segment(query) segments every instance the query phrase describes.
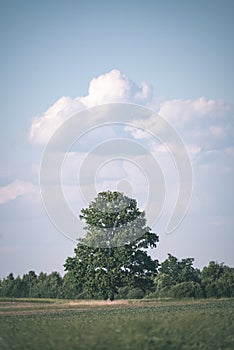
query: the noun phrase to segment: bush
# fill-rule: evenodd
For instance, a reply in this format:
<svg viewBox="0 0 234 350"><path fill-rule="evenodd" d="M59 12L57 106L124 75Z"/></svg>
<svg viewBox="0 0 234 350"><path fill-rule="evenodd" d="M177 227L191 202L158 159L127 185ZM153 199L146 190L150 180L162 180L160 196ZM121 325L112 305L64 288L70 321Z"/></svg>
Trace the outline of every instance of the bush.
<svg viewBox="0 0 234 350"><path fill-rule="evenodd" d="M130 290L127 295L127 299L142 299L144 296L144 292L139 288L134 288Z"/></svg>
<svg viewBox="0 0 234 350"><path fill-rule="evenodd" d="M130 287L125 286L127 287L122 287L118 289L118 293L116 297L116 299L126 299L128 298L129 288Z"/></svg>
<svg viewBox="0 0 234 350"><path fill-rule="evenodd" d="M193 298L195 299L204 297L203 296L203 294L202 289L199 283L195 282L183 282L176 285L171 288L171 296L175 298L181 299L182 298Z"/></svg>

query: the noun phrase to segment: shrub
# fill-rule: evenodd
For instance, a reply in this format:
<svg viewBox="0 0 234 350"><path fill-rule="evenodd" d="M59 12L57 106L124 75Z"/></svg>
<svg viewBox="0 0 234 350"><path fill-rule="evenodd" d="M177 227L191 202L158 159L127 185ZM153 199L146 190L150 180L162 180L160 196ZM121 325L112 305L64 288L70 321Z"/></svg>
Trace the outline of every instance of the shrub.
<svg viewBox="0 0 234 350"><path fill-rule="evenodd" d="M129 288L130 287L124 286L126 287L122 287L118 289L118 293L116 299L126 299L128 298Z"/></svg>
<svg viewBox="0 0 234 350"><path fill-rule="evenodd" d="M129 299L140 299L144 297L144 292L139 288L134 288L132 289L128 292L127 297Z"/></svg>
<svg viewBox="0 0 234 350"><path fill-rule="evenodd" d="M171 288L171 296L175 298L181 299L182 298L195 298L195 299L203 297L203 294L202 289L199 283L195 282L183 282L176 285Z"/></svg>

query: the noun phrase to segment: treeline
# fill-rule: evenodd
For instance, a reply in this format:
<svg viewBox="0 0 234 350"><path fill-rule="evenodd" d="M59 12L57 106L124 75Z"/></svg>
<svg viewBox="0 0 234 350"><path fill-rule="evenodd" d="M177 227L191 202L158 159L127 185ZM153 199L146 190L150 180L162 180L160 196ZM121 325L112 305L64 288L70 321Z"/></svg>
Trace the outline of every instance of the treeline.
<svg viewBox="0 0 234 350"><path fill-rule="evenodd" d="M187 297L196 298L209 298L234 297L234 268L212 261L205 267L201 271L193 267L194 258L185 258L180 261L175 257L168 253L168 258L160 265L157 276L155 280L155 290L151 295L153 294L157 297L164 297L183 298Z"/></svg>
<svg viewBox="0 0 234 350"><path fill-rule="evenodd" d="M201 270L193 267L194 258L187 258L180 260L168 253L168 258L159 265L156 278L154 280L153 286L150 290L144 291L139 288L134 288L126 286L119 288L117 298L120 299L151 297L170 297L179 299L184 298L209 298L234 297L234 268L212 261L205 267ZM54 272L47 274L42 272L38 275L33 271L31 271L21 277L20 276L14 277L12 273L1 281L0 279L0 297L29 298L55 298L78 299L88 298L82 290L82 286L73 279L73 275L68 272L62 277L58 272ZM96 295L95 298L100 298L100 295Z"/></svg>
<svg viewBox="0 0 234 350"><path fill-rule="evenodd" d="M42 272L37 275L34 271L30 271L21 277L20 276L14 277L11 272L7 277L0 281L0 297L28 298L65 298L67 299L82 298L82 291L78 291L75 286L71 279L69 278L69 274L66 274L63 278L58 272L54 272L47 274Z"/></svg>

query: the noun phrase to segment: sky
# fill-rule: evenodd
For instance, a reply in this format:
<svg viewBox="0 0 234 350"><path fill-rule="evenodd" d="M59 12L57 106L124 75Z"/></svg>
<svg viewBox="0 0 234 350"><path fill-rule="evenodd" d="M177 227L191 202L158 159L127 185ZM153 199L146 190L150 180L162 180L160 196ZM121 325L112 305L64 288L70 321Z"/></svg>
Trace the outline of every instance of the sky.
<svg viewBox="0 0 234 350"><path fill-rule="evenodd" d="M62 234L52 223L41 197L40 175L43 156L54 133L68 123L72 115L77 115L77 136L83 130L86 134L66 152L62 173L63 192L71 211L76 216L96 191L119 189L136 198L141 209L156 208L158 217L165 196L165 204L161 216L151 229L159 234L160 241L152 256L162 261L170 253L180 258L195 257L195 266L201 268L212 260L234 266L233 242L234 204L233 186L234 168L234 42L233 1L181 1L130 1L52 1L0 1L1 82L0 86L1 100L0 111L1 125L0 150L0 279L11 272L22 275L30 270L49 272L56 270L63 274L63 265L67 257L72 255L82 227L77 226L77 237ZM165 228L174 206L180 185L172 158L168 151L169 140L160 143L151 137L159 132L157 115L173 127L175 137L180 136L189 155L193 172L192 185L193 189L190 205L180 225L169 235ZM118 102L143 108L139 116L129 113L124 125L119 123L118 115L112 117L105 112L98 120L95 113L100 105ZM118 137L126 141L125 154L118 149ZM94 108L87 118L81 112L87 109ZM150 170L153 157L158 165ZM96 167L91 174L90 166L95 163ZM82 174L78 180L76 172L80 170Z"/></svg>

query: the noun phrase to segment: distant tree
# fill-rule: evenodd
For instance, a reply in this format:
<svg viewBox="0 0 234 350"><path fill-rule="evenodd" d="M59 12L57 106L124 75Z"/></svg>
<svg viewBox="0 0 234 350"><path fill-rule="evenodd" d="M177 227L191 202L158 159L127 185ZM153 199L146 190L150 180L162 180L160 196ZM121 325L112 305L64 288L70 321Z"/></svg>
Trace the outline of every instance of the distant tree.
<svg viewBox="0 0 234 350"><path fill-rule="evenodd" d="M14 281L12 285L11 294L12 297L18 298L25 297L23 285L22 280L20 277L21 276L17 276L14 280Z"/></svg>
<svg viewBox="0 0 234 350"><path fill-rule="evenodd" d="M46 285L47 274L46 273L40 272L37 278L37 282L34 286L33 284L32 295L33 297L40 298L46 297L47 294Z"/></svg>
<svg viewBox="0 0 234 350"><path fill-rule="evenodd" d="M192 258L186 258L179 261L177 258L170 254L168 254L168 258L163 262L161 264L159 268L159 272L156 278L155 282L156 286L156 290L159 296L169 296L171 293L171 288L176 285L181 283L194 282L199 283L199 276L200 272L193 267L193 263L194 259Z"/></svg>
<svg viewBox="0 0 234 350"><path fill-rule="evenodd" d="M62 285L62 278L58 272L55 271L48 275L47 276L44 282L44 297L49 298L59 298L60 296Z"/></svg>
<svg viewBox="0 0 234 350"><path fill-rule="evenodd" d="M221 297L234 297L234 272L233 268L227 267L229 266L224 266L224 272L219 278L216 283L217 283L218 296Z"/></svg>
<svg viewBox="0 0 234 350"><path fill-rule="evenodd" d="M14 281L15 279L13 273L11 273L5 278L4 278L1 284L1 296L8 297L12 297L13 295L14 285Z"/></svg>
<svg viewBox="0 0 234 350"><path fill-rule="evenodd" d="M24 297L32 297L32 291L37 281L37 276L35 272L33 271L29 271L27 274L23 275L21 283L21 296Z"/></svg>
<svg viewBox="0 0 234 350"><path fill-rule="evenodd" d="M203 288L206 297L229 297L234 296L234 270L226 266L222 263L220 264L216 262L211 261L208 266L203 268L201 275L201 284Z"/></svg>
<svg viewBox="0 0 234 350"><path fill-rule="evenodd" d="M81 299L86 297L84 294L81 284L77 283L76 279L75 279L73 274L69 272L66 273L63 278L63 282L60 295L61 295L62 298L71 299Z"/></svg>
<svg viewBox="0 0 234 350"><path fill-rule="evenodd" d="M118 292L119 288L126 286L133 288L139 288L143 291L150 289L153 284L153 278L157 272L157 261L152 259L147 253L146 248L155 248L158 241L158 237L146 224L145 213L139 210L136 200L129 198L121 193L108 191L99 193L97 197L91 202L88 208L82 209L80 217L86 224L85 228L86 234L85 238L80 239L75 250L75 256L67 258L65 265L65 270L69 272L74 278L78 287L82 288L85 294L90 297L107 298L113 299Z"/></svg>

